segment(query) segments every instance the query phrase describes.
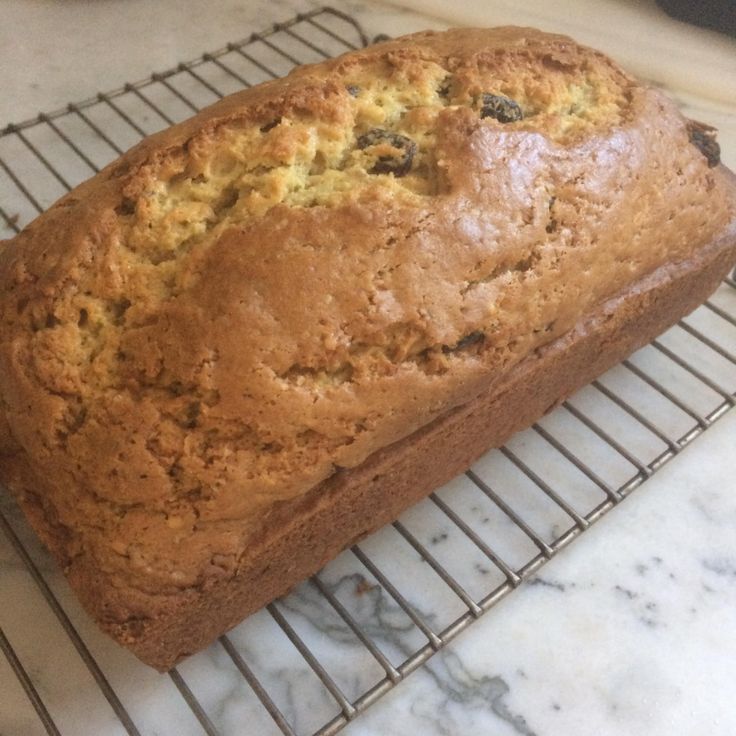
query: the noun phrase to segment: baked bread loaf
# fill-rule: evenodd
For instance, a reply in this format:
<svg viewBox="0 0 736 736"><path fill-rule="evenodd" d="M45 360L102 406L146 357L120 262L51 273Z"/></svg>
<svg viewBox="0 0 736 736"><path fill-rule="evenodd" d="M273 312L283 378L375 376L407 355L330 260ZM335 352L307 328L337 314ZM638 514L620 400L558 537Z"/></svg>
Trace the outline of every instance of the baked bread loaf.
<svg viewBox="0 0 736 736"><path fill-rule="evenodd" d="M692 309L714 289L736 257L736 185L719 161L712 129L686 121L666 97L632 79L605 56L563 37L520 28L419 33L292 72L288 77L228 97L186 122L149 138L51 207L0 251L0 473L99 626L152 666L165 670L310 574L352 542L386 522Z"/></svg>

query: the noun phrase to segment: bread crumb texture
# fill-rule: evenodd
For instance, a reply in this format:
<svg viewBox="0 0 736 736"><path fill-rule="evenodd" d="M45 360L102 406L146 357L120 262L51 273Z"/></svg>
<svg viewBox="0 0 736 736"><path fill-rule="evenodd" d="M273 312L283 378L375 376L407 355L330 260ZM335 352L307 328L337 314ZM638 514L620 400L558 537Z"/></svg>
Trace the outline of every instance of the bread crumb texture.
<svg viewBox="0 0 736 736"><path fill-rule="evenodd" d="M73 579L104 580L99 617L125 625L150 615L165 597L233 575L268 528L270 516L341 468L350 468L497 382L522 359L568 331L588 312L662 264L682 260L717 233L731 217L720 172L690 140L686 122L664 96L637 83L602 55L562 38L520 28L418 34L295 71L288 78L236 94L180 125L148 139L62 200L1 249L0 358L2 470Z"/></svg>

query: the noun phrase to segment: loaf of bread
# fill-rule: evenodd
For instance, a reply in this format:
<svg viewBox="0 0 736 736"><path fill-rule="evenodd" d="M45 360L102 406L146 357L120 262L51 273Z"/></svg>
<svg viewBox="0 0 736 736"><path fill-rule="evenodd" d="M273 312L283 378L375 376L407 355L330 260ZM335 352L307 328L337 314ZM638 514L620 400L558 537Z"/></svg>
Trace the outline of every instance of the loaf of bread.
<svg viewBox="0 0 736 736"><path fill-rule="evenodd" d="M519 28L420 33L342 56L226 98L188 121L147 139L50 208L0 251L0 473L95 621L144 661L164 671L306 577L351 543L385 523L692 309L714 289L736 257L736 185L719 160L713 129L685 120L666 96L635 81L603 55L560 36Z"/></svg>

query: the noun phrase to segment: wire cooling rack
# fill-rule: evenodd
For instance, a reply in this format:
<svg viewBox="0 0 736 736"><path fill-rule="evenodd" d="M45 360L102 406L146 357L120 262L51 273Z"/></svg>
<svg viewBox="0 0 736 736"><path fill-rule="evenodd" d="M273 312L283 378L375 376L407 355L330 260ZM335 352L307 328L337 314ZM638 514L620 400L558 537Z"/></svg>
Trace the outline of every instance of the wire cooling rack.
<svg viewBox="0 0 736 736"><path fill-rule="evenodd" d="M7 494L0 494L0 656L0 689L12 733L87 734L333 734L382 696L623 499L736 403L736 282L728 278L705 305L502 448L485 454L471 469L369 539L352 548L290 594L243 622L203 653L191 657L167 675L157 675L98 632L79 607L59 571L36 540ZM355 20L331 8L315 11L163 73L32 120L6 127L0 134L0 237L9 237L71 187L86 178L145 135L184 118L228 92L284 74L294 64L320 60L369 42Z"/></svg>

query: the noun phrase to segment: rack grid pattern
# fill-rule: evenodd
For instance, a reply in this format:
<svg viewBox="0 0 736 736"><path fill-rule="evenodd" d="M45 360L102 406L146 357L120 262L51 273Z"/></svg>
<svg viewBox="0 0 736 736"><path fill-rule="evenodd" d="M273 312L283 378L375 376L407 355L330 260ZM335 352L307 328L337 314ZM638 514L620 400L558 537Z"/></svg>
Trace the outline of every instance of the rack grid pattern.
<svg viewBox="0 0 736 736"><path fill-rule="evenodd" d="M0 559L14 575L0 589L0 689L33 710L41 734L80 733L88 714L69 715L68 693L53 674L63 667L75 688L87 686L98 713L88 733L205 733L211 736L232 731L216 701L233 682L212 675L214 664L238 677L238 707L256 733L333 735L433 655L616 505L736 404L736 282L729 277L704 306L503 447L487 454L460 478L436 492L384 530L353 547L287 597L272 604L220 639L208 652L191 658L165 676L156 676L98 633L79 609L64 582L8 497L0 495ZM170 70L0 131L0 238L11 236L68 190L101 168L145 135L182 119L228 93L285 74L291 66L326 58L368 44L368 38L353 18L324 7ZM62 644L66 658L44 668L37 651L42 637ZM284 684L291 676L301 683L297 699ZM167 722L157 724L155 713L167 702ZM284 662L276 674L265 665L276 657ZM258 649L262 641L270 641L268 653ZM171 703L181 718L171 720Z"/></svg>

